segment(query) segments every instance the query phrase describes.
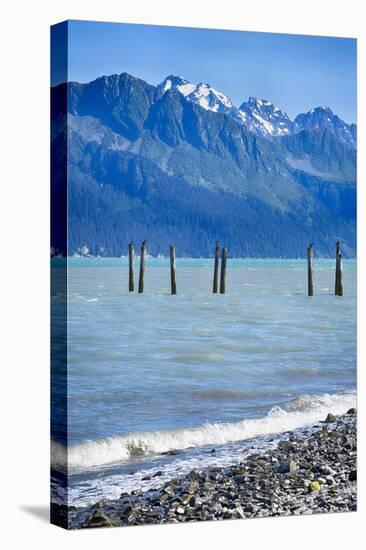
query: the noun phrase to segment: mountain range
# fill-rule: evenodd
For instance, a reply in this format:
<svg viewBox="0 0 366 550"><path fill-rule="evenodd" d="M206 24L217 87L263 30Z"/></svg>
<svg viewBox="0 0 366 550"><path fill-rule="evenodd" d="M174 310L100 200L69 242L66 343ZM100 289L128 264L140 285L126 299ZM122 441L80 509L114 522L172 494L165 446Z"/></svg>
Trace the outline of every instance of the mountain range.
<svg viewBox="0 0 366 550"><path fill-rule="evenodd" d="M356 124L348 124L332 113L331 109L327 106L317 107L306 113L299 114L293 121L277 107L267 100L251 96L247 102L243 102L238 109L227 96L216 90L208 84L202 83L195 85L182 77L170 75L157 87L163 95L166 91L174 89L181 93L187 100L197 104L207 110L226 114L256 134L263 137L275 137L298 133L304 130L322 129L326 128L339 139L352 148L356 148Z"/></svg>
<svg viewBox="0 0 366 550"><path fill-rule="evenodd" d="M341 240L344 255L354 256L356 248L356 126L343 121L327 107L317 107L292 119L268 100L251 97L238 107L225 95L204 82L196 85L181 77L170 75L157 87L126 73L104 76L85 84L75 82L63 83L51 89L52 132L51 149L53 188L61 190L62 182L58 176L67 164L68 196L68 253L73 254L86 245L92 254L125 255L128 242L147 239L150 254L167 253L169 244L176 244L178 256L210 256L216 239L226 244L231 256L274 257L297 257L305 255L307 243L314 242L317 255L333 256L336 240ZM53 248L64 251L57 232L53 231Z"/></svg>

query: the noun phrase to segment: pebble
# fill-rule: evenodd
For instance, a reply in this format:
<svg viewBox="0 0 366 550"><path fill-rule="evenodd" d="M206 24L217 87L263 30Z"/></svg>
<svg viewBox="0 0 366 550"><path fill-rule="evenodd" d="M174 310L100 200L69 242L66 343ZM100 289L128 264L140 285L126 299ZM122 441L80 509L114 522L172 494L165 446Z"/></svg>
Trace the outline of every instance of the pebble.
<svg viewBox="0 0 366 550"><path fill-rule="evenodd" d="M88 520L85 526L86 527L92 528L105 527L111 527L116 526L119 524L118 523L114 521L109 517L106 514L98 512L94 512Z"/></svg>
<svg viewBox="0 0 366 550"><path fill-rule="evenodd" d="M93 506L76 508L58 506L59 514L67 512L70 528L167 523L274 516L305 515L341 511L355 511L357 507L357 469L356 409L349 409L345 415L336 416L328 414L325 423L317 424L315 428L284 435L278 445L261 453L254 452L249 456L243 455L240 462L233 466L208 468L204 471L192 470L187 476L170 480L160 488L144 492L137 490L129 494L123 492L118 500L100 501ZM158 477L164 473L159 471L146 478Z"/></svg>
<svg viewBox="0 0 366 550"><path fill-rule="evenodd" d="M291 460L288 462L284 462L280 463L277 469L277 472L282 474L286 473L293 472L297 469L297 464L295 461Z"/></svg>
<svg viewBox="0 0 366 550"><path fill-rule="evenodd" d="M309 486L310 490L313 491L319 491L320 489L320 483L317 481L312 481Z"/></svg>

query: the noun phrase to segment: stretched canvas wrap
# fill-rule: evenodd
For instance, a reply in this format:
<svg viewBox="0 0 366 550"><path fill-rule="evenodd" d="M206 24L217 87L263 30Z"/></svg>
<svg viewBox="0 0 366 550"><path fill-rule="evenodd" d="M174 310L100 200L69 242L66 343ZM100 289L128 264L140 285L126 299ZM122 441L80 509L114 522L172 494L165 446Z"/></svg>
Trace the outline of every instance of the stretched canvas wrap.
<svg viewBox="0 0 366 550"><path fill-rule="evenodd" d="M52 408L51 522L70 529L219 520L356 511L356 43L355 39L78 21L67 21L51 27L51 262Z"/></svg>

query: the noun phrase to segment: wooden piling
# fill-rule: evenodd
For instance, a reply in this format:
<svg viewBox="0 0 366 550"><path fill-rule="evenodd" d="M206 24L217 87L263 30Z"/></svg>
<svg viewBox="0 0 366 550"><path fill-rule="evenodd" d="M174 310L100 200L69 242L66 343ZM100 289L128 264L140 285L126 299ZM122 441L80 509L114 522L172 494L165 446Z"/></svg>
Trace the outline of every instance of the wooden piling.
<svg viewBox="0 0 366 550"><path fill-rule="evenodd" d="M338 261L338 267L339 265L338 272L338 291L337 295L339 296L343 296L343 261L342 256L343 255L339 254Z"/></svg>
<svg viewBox="0 0 366 550"><path fill-rule="evenodd" d="M129 290L130 292L134 292L134 249L133 242L131 241L128 246L129 267Z"/></svg>
<svg viewBox="0 0 366 550"><path fill-rule="evenodd" d="M221 268L220 289L220 294L225 294L226 290L226 275L227 255L227 248L223 246L222 250L221 263Z"/></svg>
<svg viewBox="0 0 366 550"><path fill-rule="evenodd" d="M308 295L309 297L314 295L313 280L313 243L308 246L307 252L308 266Z"/></svg>
<svg viewBox="0 0 366 550"><path fill-rule="evenodd" d="M176 247L174 246L170 246L170 265L171 285L171 293L172 295L177 294L176 279Z"/></svg>
<svg viewBox="0 0 366 550"><path fill-rule="evenodd" d="M336 246L336 262L335 281L335 295L339 295L339 267L340 247L340 243L341 242L337 241Z"/></svg>
<svg viewBox="0 0 366 550"><path fill-rule="evenodd" d="M144 290L144 283L145 265L146 245L146 241L143 241L143 242L141 246L140 267L139 278L139 283L138 292L143 294Z"/></svg>
<svg viewBox="0 0 366 550"><path fill-rule="evenodd" d="M219 262L219 258L220 252L219 241L216 241L215 250L214 263L214 267L213 288L213 293L217 293L218 291L218 282Z"/></svg>

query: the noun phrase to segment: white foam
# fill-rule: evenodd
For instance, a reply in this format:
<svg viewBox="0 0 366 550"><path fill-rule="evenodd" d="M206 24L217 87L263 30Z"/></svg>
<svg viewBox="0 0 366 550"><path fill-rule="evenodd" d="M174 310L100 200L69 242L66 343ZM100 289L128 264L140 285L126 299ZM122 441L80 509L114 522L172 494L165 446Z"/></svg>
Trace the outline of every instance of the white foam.
<svg viewBox="0 0 366 550"><path fill-rule="evenodd" d="M324 419L328 413L339 414L345 413L348 408L356 406L356 392L350 392L343 394L326 394L319 396L311 396L305 395L287 403L281 407L273 407L266 416L261 418L247 419L233 423L209 423L193 428L133 433L115 436L94 441L90 440L74 445L69 446L67 450L64 445L52 441L51 452L52 464L55 469L63 470L67 467L70 473L85 471L100 466L127 461L132 457L142 455L156 455L173 450L181 450L208 445L221 445L226 443L249 439L270 434L277 434L312 424Z"/></svg>

